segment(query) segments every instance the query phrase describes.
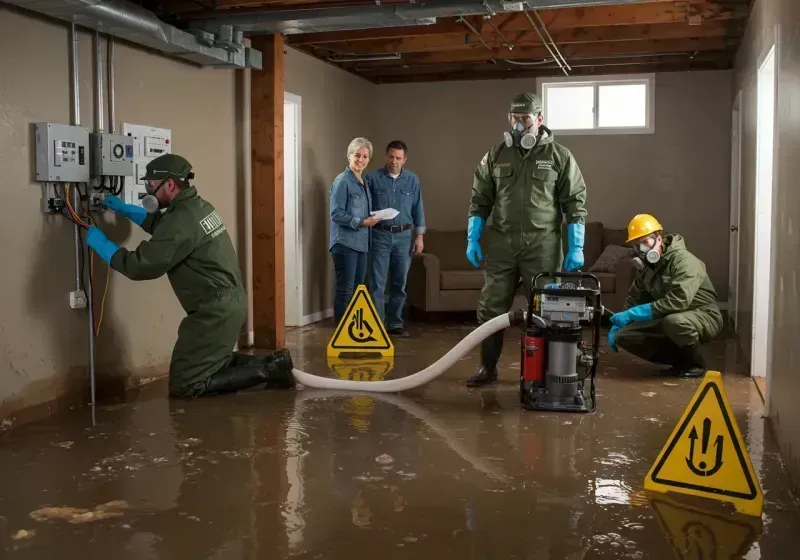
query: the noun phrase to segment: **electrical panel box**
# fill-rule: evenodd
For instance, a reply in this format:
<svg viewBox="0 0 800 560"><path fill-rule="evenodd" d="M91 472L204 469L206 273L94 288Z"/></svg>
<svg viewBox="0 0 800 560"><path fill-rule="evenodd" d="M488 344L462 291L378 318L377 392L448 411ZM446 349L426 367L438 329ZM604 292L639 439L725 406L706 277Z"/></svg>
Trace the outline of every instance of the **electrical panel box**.
<svg viewBox="0 0 800 560"><path fill-rule="evenodd" d="M51 123L35 123L36 152L36 177L38 181L47 182L90 182L89 131L81 127Z"/></svg>
<svg viewBox="0 0 800 560"><path fill-rule="evenodd" d="M134 146L132 137L107 133L92 133L90 137L91 151L91 167L93 176L112 176L121 177L133 175Z"/></svg>
<svg viewBox="0 0 800 560"><path fill-rule="evenodd" d="M146 195L145 184L142 178L146 172L146 167L149 162L158 157L171 152L171 130L127 123L123 123L123 134L132 141L133 149L133 167L127 175L125 182L124 200L127 203L141 206L141 200Z"/></svg>

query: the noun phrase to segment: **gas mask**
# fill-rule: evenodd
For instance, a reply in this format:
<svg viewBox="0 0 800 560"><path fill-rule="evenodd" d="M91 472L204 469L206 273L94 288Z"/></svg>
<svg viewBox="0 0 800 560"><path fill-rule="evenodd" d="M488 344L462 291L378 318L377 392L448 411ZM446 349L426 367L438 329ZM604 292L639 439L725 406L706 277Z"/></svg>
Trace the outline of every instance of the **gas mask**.
<svg viewBox="0 0 800 560"><path fill-rule="evenodd" d="M510 132L508 131L504 132L504 140L507 147L517 146L527 150L533 148L536 144L537 140L537 136L528 131L522 122L517 121L512 128Z"/></svg>
<svg viewBox="0 0 800 560"><path fill-rule="evenodd" d="M645 241L641 241L635 249L637 256L632 260L637 269L642 270L646 264L655 265L660 259L660 254L656 247L657 243L651 248Z"/></svg>
<svg viewBox="0 0 800 560"><path fill-rule="evenodd" d="M151 189L149 180L146 184L145 189L147 193L141 200L142 207L149 213L152 214L160 210L160 203L155 195L163 186L166 183L167 179L163 179L155 189Z"/></svg>

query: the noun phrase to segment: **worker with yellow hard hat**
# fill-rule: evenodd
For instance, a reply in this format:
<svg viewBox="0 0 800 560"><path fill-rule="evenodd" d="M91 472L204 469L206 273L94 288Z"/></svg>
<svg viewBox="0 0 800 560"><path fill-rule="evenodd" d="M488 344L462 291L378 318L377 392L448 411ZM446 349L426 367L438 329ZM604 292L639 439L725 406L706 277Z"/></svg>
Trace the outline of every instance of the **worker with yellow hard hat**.
<svg viewBox="0 0 800 560"><path fill-rule="evenodd" d="M616 352L618 346L647 361L671 366L670 372L684 378L705 376L706 366L700 346L718 336L722 329L723 321L714 287L708 276L704 263L686 249L684 239L679 234L665 234L664 229L656 218L648 214L638 214L628 224L628 242L636 253L634 263L638 269L628 293L624 310L614 314L611 318L612 327L608 336L609 346Z"/></svg>

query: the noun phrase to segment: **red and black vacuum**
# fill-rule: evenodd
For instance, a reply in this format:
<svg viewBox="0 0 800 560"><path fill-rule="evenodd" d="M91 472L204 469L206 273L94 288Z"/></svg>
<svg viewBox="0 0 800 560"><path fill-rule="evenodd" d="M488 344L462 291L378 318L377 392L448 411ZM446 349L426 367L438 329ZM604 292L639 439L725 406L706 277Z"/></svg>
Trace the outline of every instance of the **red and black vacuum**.
<svg viewBox="0 0 800 560"><path fill-rule="evenodd" d="M578 272L541 273L532 279L524 330L522 335L520 389L522 407L529 410L592 412L596 407L595 382L599 352L600 324L603 313L600 282L593 274ZM585 326L591 328L591 346L583 340ZM589 383L588 395L585 389L587 379Z"/></svg>

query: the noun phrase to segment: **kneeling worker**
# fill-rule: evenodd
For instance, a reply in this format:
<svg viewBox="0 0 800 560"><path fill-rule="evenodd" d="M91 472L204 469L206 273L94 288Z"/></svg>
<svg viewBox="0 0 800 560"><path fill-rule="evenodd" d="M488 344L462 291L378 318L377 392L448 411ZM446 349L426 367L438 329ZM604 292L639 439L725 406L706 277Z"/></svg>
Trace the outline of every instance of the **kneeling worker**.
<svg viewBox="0 0 800 560"><path fill-rule="evenodd" d="M614 314L611 318L612 327L608 336L609 346L616 352L618 346L647 361L672 366L670 372L682 378L703 377L707 371L700 345L714 339L722 331L723 321L717 302L716 292L707 274L705 264L687 250L682 236L675 234L665 234L660 223L651 215L641 214L634 217L628 225L628 242L632 245L637 255L634 262L639 269L628 293L625 310Z"/></svg>
<svg viewBox="0 0 800 560"><path fill-rule="evenodd" d="M166 154L148 163L145 176L147 196L142 201L144 208L125 203L116 196L105 197L104 205L134 222L152 236L132 251L120 247L108 239L100 229L92 225L87 234L87 244L115 270L133 280L151 280L166 274L178 299L187 315L180 324L169 370L169 392L171 397L196 397L200 395L233 392L264 383L272 387L292 387L293 383L291 358L285 349L265 357L232 352L246 319L247 301L235 250L221 218L213 206L201 198L188 181L194 177L190 163L178 155Z"/></svg>

